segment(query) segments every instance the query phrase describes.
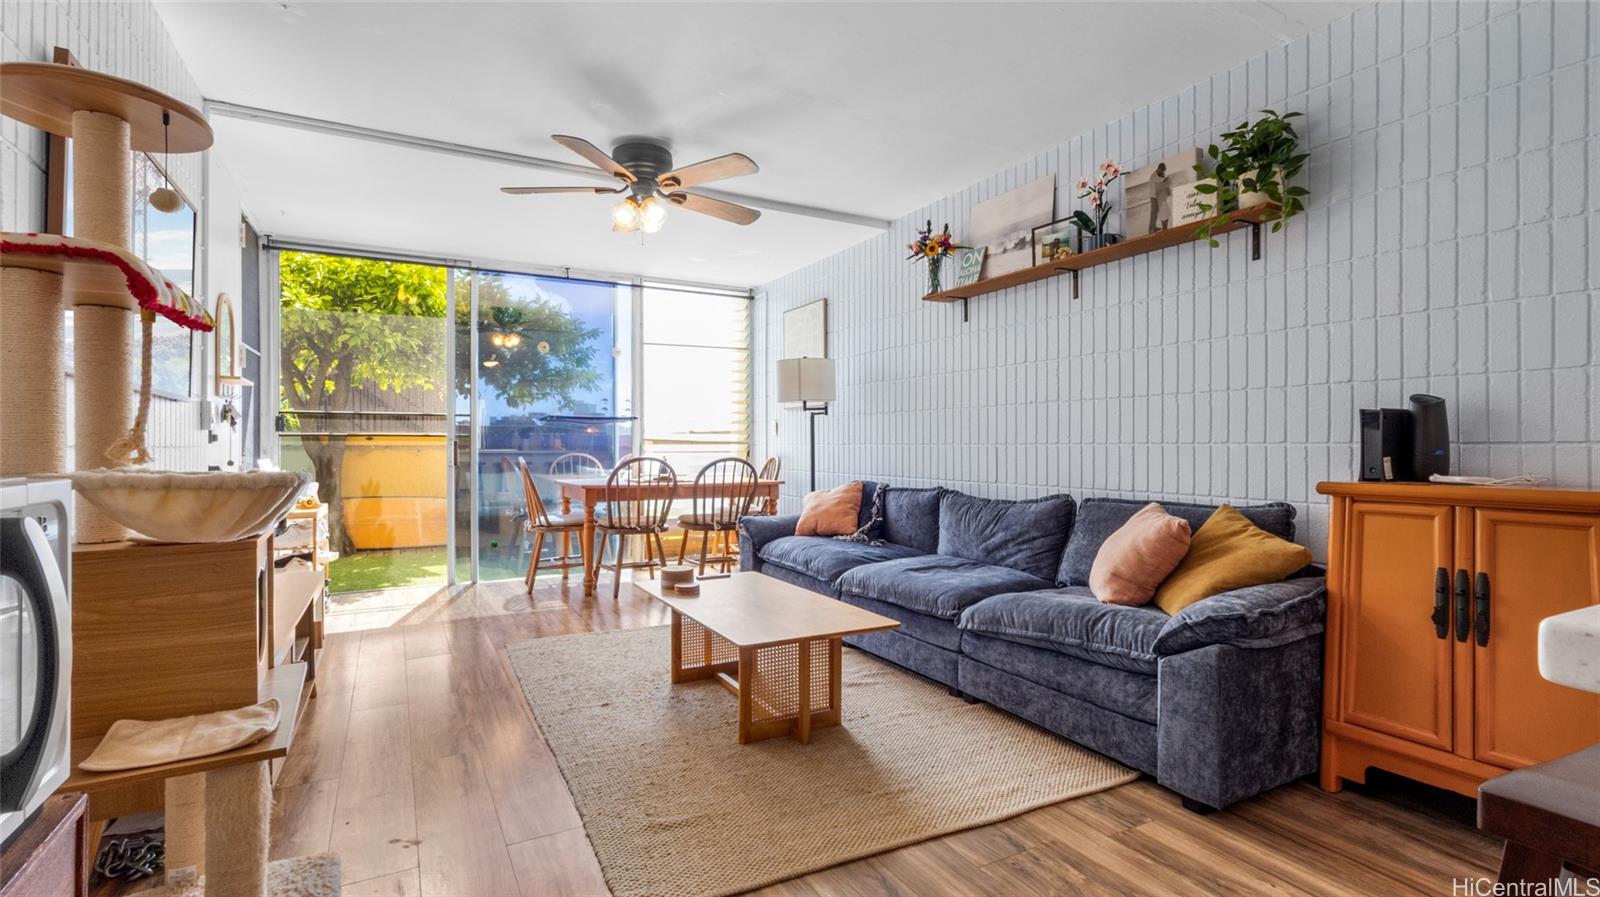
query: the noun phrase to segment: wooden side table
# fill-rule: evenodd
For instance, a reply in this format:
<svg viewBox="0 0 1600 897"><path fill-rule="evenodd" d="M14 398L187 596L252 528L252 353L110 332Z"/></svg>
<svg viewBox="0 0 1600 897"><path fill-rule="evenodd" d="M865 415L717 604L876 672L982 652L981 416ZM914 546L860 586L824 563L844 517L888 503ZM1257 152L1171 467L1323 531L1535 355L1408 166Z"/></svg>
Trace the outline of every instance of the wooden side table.
<svg viewBox="0 0 1600 897"><path fill-rule="evenodd" d="M36 817L16 835L16 839L0 853L0 897L85 897L88 880L88 845L87 795L74 792L60 792L46 800Z"/></svg>
<svg viewBox="0 0 1600 897"><path fill-rule="evenodd" d="M1507 839L1498 877L1500 882L1546 883L1560 876L1563 865L1582 876L1600 877L1600 744L1576 753L1513 771L1487 781L1479 788L1478 825L1481 831Z"/></svg>

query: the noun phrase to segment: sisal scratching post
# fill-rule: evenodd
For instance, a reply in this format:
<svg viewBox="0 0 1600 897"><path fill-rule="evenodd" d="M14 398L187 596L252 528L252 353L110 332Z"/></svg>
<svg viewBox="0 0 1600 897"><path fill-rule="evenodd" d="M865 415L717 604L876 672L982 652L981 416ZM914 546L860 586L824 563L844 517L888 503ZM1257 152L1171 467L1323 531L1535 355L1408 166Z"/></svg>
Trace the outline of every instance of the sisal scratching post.
<svg viewBox="0 0 1600 897"><path fill-rule="evenodd" d="M168 884L180 884L194 881L206 871L206 773L196 773L166 780L164 804L165 814L165 858L166 880Z"/></svg>
<svg viewBox="0 0 1600 897"><path fill-rule="evenodd" d="M125 461L108 458L108 450L127 435L133 423L133 313L127 309L74 304L74 388L75 410L74 451L76 470L125 466ZM74 147L73 183L75 235L125 248L130 247L132 190L130 158L130 127L126 121L103 113L77 111L72 116ZM128 538L128 530L80 497L77 501L77 542L82 543L119 541ZM68 303L74 302L69 285Z"/></svg>
<svg viewBox="0 0 1600 897"><path fill-rule="evenodd" d="M209 771L206 782L206 826L209 833L206 891L207 897L262 897L265 893L269 843L271 791L267 763L258 761Z"/></svg>
<svg viewBox="0 0 1600 897"><path fill-rule="evenodd" d="M128 361L134 350L134 315L125 309L96 306L78 306L74 312L74 394L75 416L74 449L76 470L125 466L124 462L111 460L107 450L128 434L133 422L133 374ZM79 496L77 503L76 533L78 543L114 542L128 538L128 530Z"/></svg>
<svg viewBox="0 0 1600 897"><path fill-rule="evenodd" d="M21 268L7 268L0 272L0 296L4 296L5 316L0 322L0 408L5 409L5 425L0 428L0 477L61 472L67 468L66 449L64 358L65 339L60 274Z"/></svg>
<svg viewBox="0 0 1600 897"><path fill-rule="evenodd" d="M131 249L132 182L131 177L131 129L126 121L108 114L79 110L72 115L72 137L74 142L73 187L75 236Z"/></svg>

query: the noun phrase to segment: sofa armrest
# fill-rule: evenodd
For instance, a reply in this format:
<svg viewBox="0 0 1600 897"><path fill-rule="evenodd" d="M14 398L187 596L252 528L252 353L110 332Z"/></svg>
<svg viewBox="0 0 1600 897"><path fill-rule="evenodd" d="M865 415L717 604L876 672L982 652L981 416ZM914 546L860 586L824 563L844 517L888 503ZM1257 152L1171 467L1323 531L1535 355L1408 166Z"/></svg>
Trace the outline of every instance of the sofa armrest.
<svg viewBox="0 0 1600 897"><path fill-rule="evenodd" d="M1319 634L1271 647L1245 648L1219 644L1161 659L1158 669L1157 782L1201 804L1222 808L1318 770L1320 751L1323 637Z"/></svg>
<svg viewBox="0 0 1600 897"><path fill-rule="evenodd" d="M1154 643L1154 653L1165 656L1180 654L1210 645L1262 648L1284 644L1319 634L1324 630L1326 614L1326 585L1323 577L1305 577L1240 589L1207 598L1185 608L1166 622Z"/></svg>
<svg viewBox="0 0 1600 897"><path fill-rule="evenodd" d="M741 517L738 527L741 561L741 569L755 569L748 565L756 563L758 553L764 545L776 539L794 535L799 518L799 515L775 516L752 516Z"/></svg>

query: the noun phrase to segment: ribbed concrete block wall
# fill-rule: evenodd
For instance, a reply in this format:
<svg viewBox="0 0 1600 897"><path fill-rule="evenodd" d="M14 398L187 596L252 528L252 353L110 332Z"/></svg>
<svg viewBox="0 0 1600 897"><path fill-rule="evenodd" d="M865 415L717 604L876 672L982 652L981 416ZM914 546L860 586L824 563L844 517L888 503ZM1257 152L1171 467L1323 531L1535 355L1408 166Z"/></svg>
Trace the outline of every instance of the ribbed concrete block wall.
<svg viewBox="0 0 1600 897"><path fill-rule="evenodd" d="M1600 8L1579 0L1523 3L1386 3L1370 7L1061 144L897 220L890 231L762 287L755 308L754 453L784 458L786 511L796 509L807 479L805 419L774 404L783 310L825 297L829 300L829 353L838 360L839 400L818 425L819 486L865 477L906 485L940 484L985 496L1024 497L1054 492L1235 502L1289 500L1301 507L1300 538L1322 556L1328 506L1313 490L1318 480L1355 477L1358 408L1404 405L1408 394L1428 391L1449 400L1456 471L1474 474L1542 474L1564 487L1600 487L1600 86ZM1070 186L1107 158L1132 168L1208 142L1263 107L1305 112L1301 136L1312 155L1302 182L1312 193L1307 212L1264 240L1263 259L1250 261L1246 232L1223 237L1223 248L1176 247L1084 272L1079 300L1064 277L973 299L969 324L956 307L924 303L925 270L904 260L904 246L927 218L963 232L974 204L1044 175L1056 177L1058 218L1078 206Z"/></svg>

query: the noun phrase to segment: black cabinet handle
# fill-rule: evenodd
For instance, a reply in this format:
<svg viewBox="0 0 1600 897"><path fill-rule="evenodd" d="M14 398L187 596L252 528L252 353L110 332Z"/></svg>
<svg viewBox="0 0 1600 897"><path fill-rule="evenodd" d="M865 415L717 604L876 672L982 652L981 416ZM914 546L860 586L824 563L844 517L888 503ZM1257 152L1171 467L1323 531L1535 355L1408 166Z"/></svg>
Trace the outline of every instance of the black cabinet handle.
<svg viewBox="0 0 1600 897"><path fill-rule="evenodd" d="M1476 579L1475 618L1475 637L1477 646L1486 646L1489 640L1490 628L1490 588L1488 575L1484 572L1478 572Z"/></svg>
<svg viewBox="0 0 1600 897"><path fill-rule="evenodd" d="M1469 576L1466 570L1458 569L1456 573L1455 596L1455 634L1457 641L1465 642L1468 638L1471 619L1470 615L1469 590Z"/></svg>
<svg viewBox="0 0 1600 897"><path fill-rule="evenodd" d="M1448 570L1442 566L1436 569L1434 603L1433 612L1431 618L1438 639L1448 639L1450 626L1449 613L1449 597L1450 587Z"/></svg>

